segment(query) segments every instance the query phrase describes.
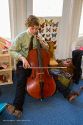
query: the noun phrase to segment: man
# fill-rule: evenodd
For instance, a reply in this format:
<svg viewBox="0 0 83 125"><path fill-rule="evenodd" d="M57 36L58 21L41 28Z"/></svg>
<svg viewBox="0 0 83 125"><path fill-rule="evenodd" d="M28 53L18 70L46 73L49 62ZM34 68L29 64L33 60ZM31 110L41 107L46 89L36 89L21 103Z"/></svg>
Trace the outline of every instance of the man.
<svg viewBox="0 0 83 125"><path fill-rule="evenodd" d="M16 116L19 117L21 116L23 109L23 107L25 96L26 91L25 90L27 77L29 77L31 73L30 65L27 59L26 59L28 55L30 48L31 50L31 44L30 46L32 39L33 41L33 48L37 48L37 42L39 41L42 47L45 47L43 48L48 49L48 44L41 40L37 40L36 37L37 31L38 33L39 26L39 22L38 18L32 15L30 15L26 21L25 24L27 28L27 30L17 36L15 40L13 45L10 47L9 51L11 55L17 62L16 77L16 84L17 82L16 91L15 98L13 102L13 104L8 104L7 109L7 111L11 114Z"/></svg>

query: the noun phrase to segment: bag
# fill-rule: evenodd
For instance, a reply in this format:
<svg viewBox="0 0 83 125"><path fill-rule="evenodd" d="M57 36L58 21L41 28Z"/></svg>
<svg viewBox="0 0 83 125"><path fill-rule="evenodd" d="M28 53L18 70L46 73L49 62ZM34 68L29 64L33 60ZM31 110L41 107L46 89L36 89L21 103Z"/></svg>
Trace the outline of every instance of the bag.
<svg viewBox="0 0 83 125"><path fill-rule="evenodd" d="M58 73L58 80L66 87L68 87L70 84L72 80L72 75L66 72L62 71L59 75Z"/></svg>

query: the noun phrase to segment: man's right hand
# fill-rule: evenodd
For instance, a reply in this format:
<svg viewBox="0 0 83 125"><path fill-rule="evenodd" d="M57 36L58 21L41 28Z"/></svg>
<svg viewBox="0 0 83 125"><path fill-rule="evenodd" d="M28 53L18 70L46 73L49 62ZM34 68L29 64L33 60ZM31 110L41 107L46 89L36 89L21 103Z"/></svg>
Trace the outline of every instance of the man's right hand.
<svg viewBox="0 0 83 125"><path fill-rule="evenodd" d="M28 69L26 68L30 68L30 65L26 58L22 56L19 57L19 58L23 63L23 68Z"/></svg>

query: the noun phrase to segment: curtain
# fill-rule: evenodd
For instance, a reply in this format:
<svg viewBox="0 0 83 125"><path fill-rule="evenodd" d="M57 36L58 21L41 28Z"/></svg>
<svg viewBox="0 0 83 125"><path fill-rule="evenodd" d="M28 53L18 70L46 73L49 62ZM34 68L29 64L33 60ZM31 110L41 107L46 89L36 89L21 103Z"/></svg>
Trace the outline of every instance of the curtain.
<svg viewBox="0 0 83 125"><path fill-rule="evenodd" d="M11 31L11 35L12 39L15 38L16 35L21 32L25 29L24 22L27 16L27 0L9 0L9 8L10 12L9 10L10 14L10 19Z"/></svg>
<svg viewBox="0 0 83 125"><path fill-rule="evenodd" d="M63 8L63 12L62 17L60 28L60 35L58 44L57 49L57 58L63 59L68 58L72 57L71 56L72 51L71 46L72 48L72 43L77 41L79 26L81 11L82 0L64 0Z"/></svg>

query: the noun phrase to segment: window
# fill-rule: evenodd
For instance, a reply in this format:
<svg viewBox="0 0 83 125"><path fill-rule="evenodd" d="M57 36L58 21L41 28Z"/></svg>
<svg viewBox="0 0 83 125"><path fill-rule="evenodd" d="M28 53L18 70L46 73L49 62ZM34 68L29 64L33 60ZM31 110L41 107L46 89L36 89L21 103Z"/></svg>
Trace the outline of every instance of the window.
<svg viewBox="0 0 83 125"><path fill-rule="evenodd" d="M63 0L33 0L33 14L40 17L44 17L55 16L62 16L63 2Z"/></svg>
<svg viewBox="0 0 83 125"><path fill-rule="evenodd" d="M5 39L10 39L11 37L10 28L10 24L9 11L9 5L8 0L0 0L0 37L7 38Z"/></svg>
<svg viewBox="0 0 83 125"><path fill-rule="evenodd" d="M82 9L80 22L79 33L79 37L83 36L83 3L82 5Z"/></svg>

